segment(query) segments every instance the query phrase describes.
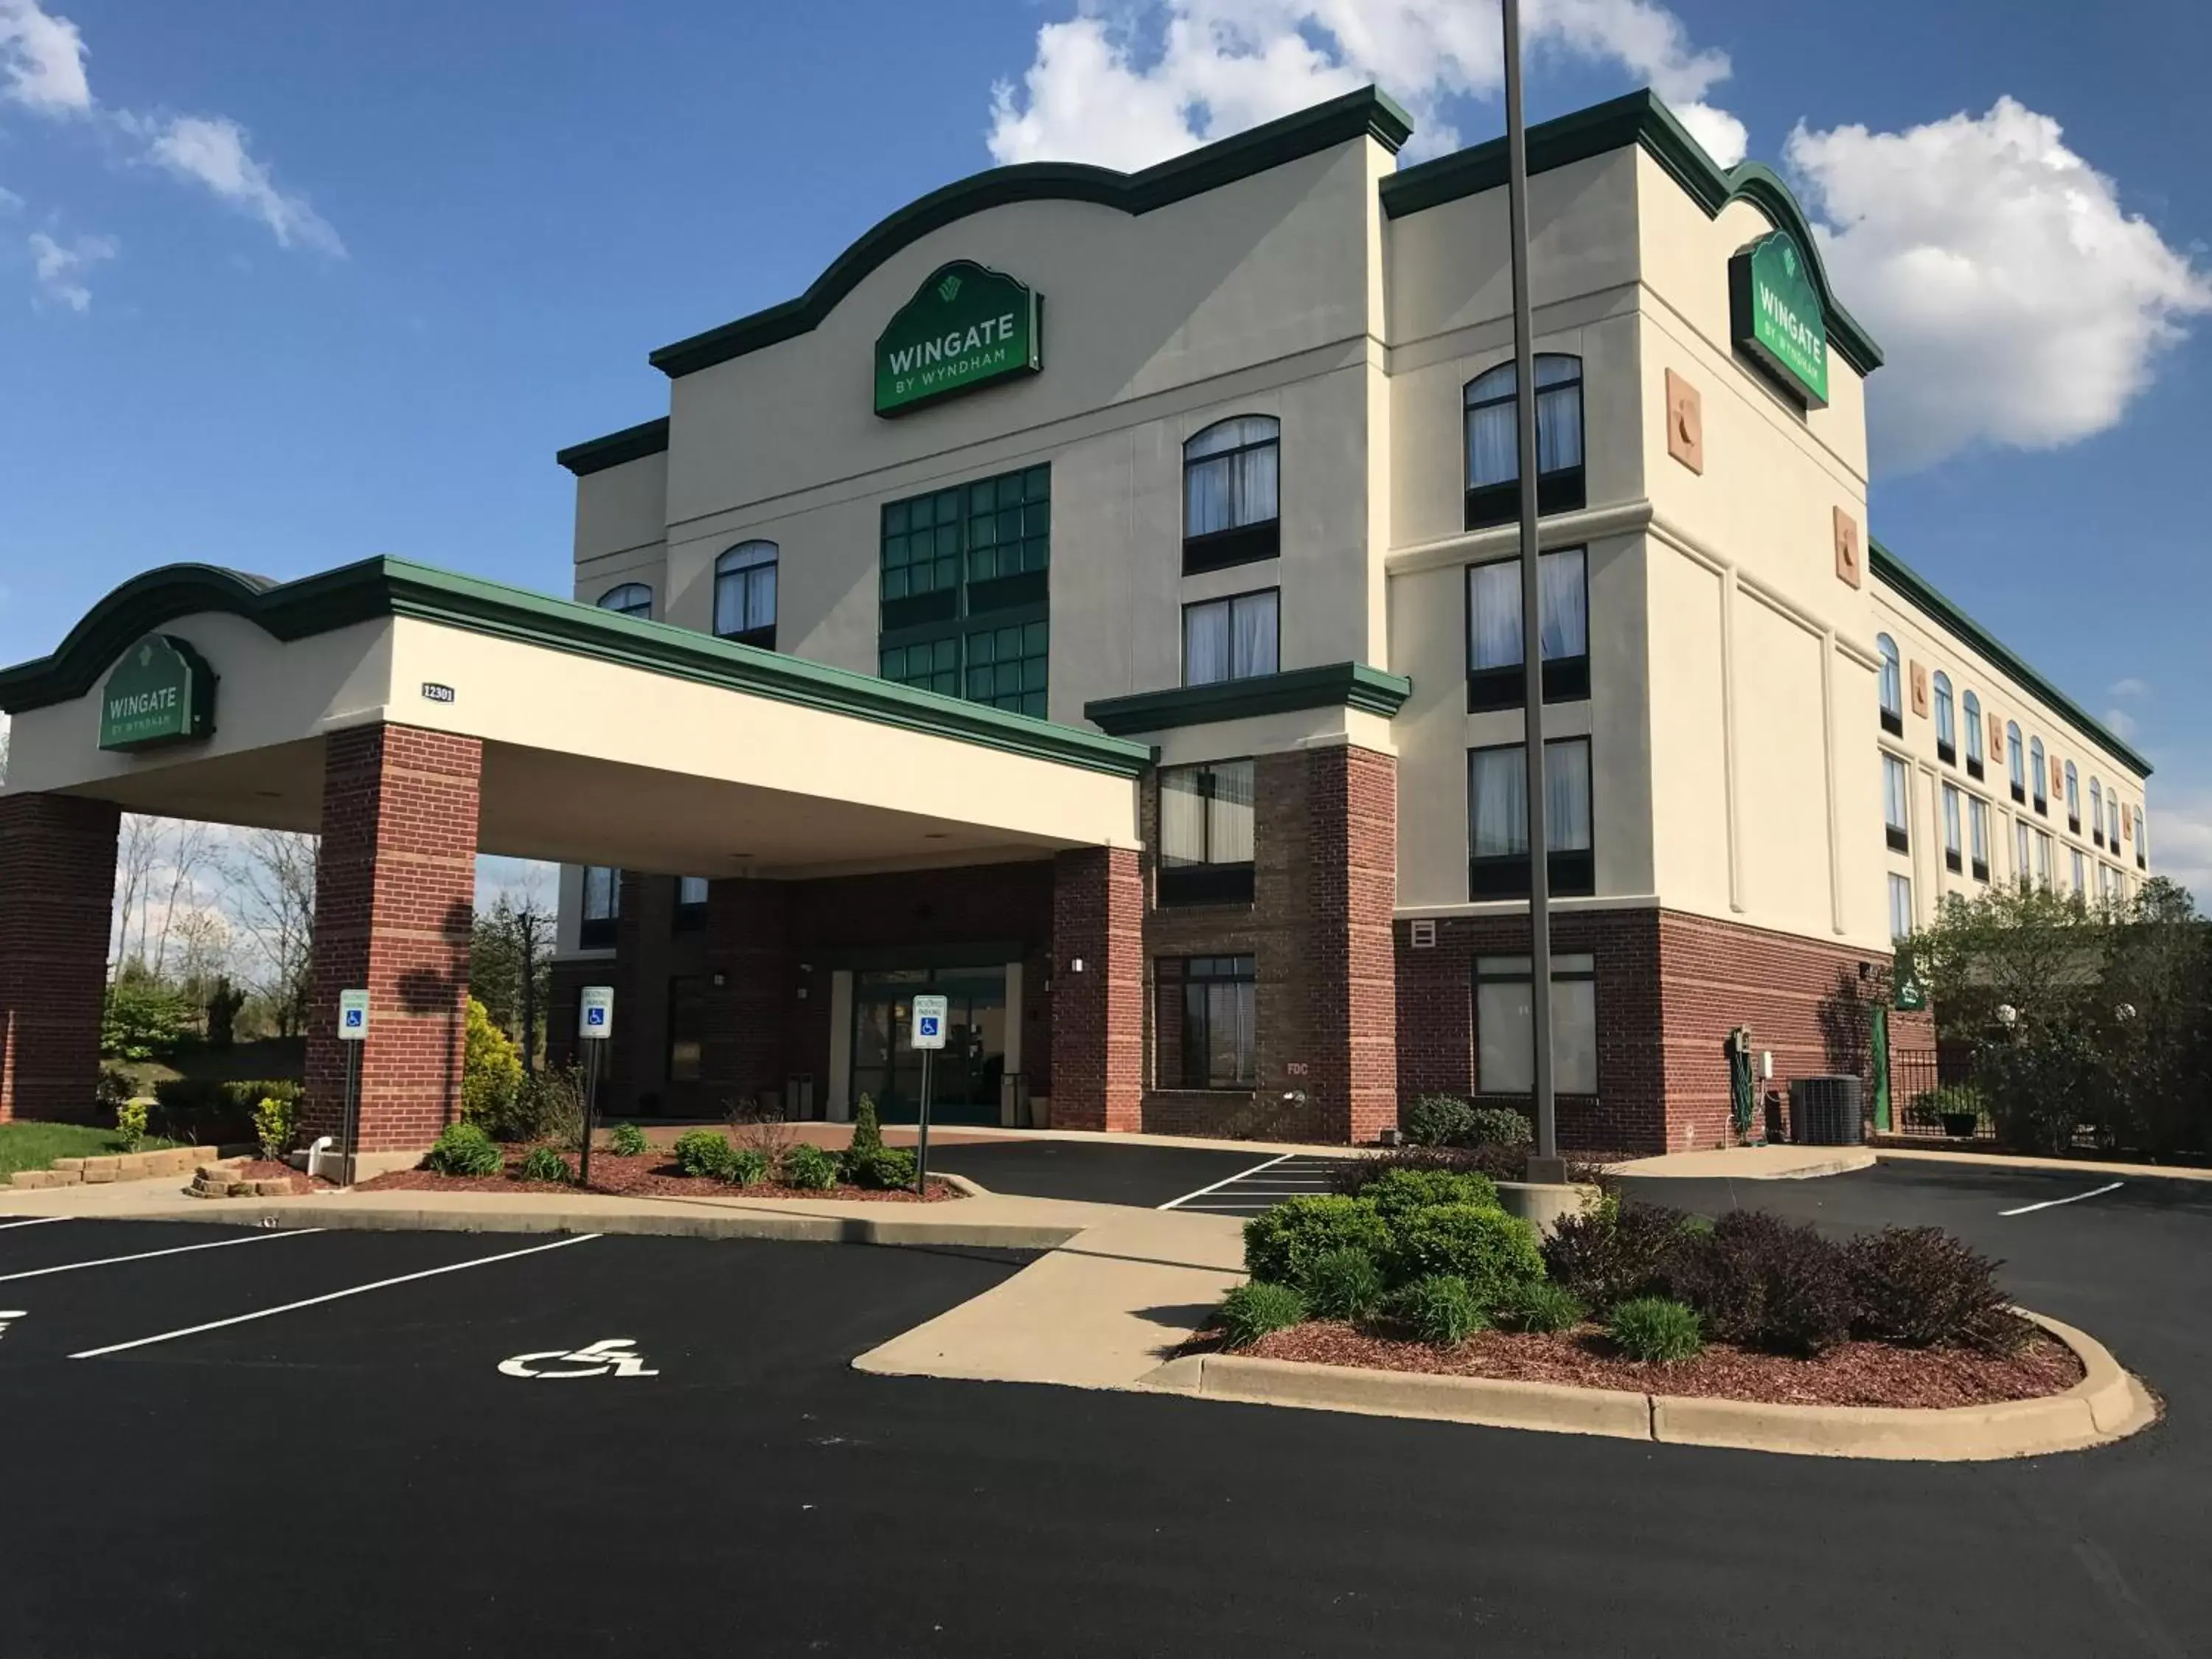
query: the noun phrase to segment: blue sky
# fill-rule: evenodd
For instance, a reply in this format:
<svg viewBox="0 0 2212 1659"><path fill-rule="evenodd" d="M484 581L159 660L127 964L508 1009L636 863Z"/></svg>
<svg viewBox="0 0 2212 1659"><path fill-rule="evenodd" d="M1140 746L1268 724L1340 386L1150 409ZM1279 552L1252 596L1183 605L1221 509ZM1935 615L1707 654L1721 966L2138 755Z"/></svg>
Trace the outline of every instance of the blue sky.
<svg viewBox="0 0 2212 1659"><path fill-rule="evenodd" d="M1177 0L1086 21L1072 0L970 0L957 11L893 4L325 4L0 0L0 660L42 653L114 582L155 562L202 559L286 577L380 551L565 591L571 497L554 448L664 411L665 381L644 364L647 349L791 295L883 212L1000 156L1054 152L1139 161L1377 76L1437 131L1474 143L1498 130L1491 15L1465 0L1404 0L1355 52L1329 29L1358 0ZM2197 69L2212 58L2206 8L2143 0L2101 7L1863 0L1847 21L1722 0L1584 0L1573 17L1529 0L1532 117L1557 113L1648 82L1797 176L1846 245L1833 258L1845 299L1892 350L1877 382L1873 530L2100 716L2114 710L2154 760L2154 854L2212 895L2212 740L2192 714L2212 701L2211 590L2197 498L2212 417L2211 128ZM1953 328L1910 275L1931 245L1978 283L1971 326ZM2087 223L2090 245L2052 252L2049 226Z"/></svg>

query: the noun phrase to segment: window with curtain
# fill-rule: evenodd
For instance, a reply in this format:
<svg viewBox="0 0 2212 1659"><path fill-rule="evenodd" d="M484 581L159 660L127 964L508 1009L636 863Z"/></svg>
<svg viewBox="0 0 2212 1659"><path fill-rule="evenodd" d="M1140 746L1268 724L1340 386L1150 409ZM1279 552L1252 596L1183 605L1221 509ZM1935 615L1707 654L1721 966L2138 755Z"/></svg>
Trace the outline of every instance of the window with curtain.
<svg viewBox="0 0 2212 1659"><path fill-rule="evenodd" d="M2024 804L2026 800L2026 761L2021 731L2016 722L2008 722L2005 727L2008 770L2012 799L2017 804Z"/></svg>
<svg viewBox="0 0 2212 1659"><path fill-rule="evenodd" d="M2031 833L2028 824L2023 820L2015 819L2014 824L2014 878L2023 887L2029 884L2032 864Z"/></svg>
<svg viewBox="0 0 2212 1659"><path fill-rule="evenodd" d="M2070 849L2071 875L2072 878L2071 890L2075 894L2086 896L2086 876L2085 856L2079 848Z"/></svg>
<svg viewBox="0 0 2212 1659"><path fill-rule="evenodd" d="M630 582L623 584L606 591L597 602L598 607L626 616L650 619L653 612L653 596L652 587L643 583Z"/></svg>
<svg viewBox="0 0 2212 1659"><path fill-rule="evenodd" d="M1524 699L1520 562L1518 558L1472 566L1468 570L1468 707L1470 711L1521 707ZM1569 549L1540 555L1538 564L1544 698L1547 702L1585 699L1589 696L1589 672L1587 559L1585 549Z"/></svg>
<svg viewBox="0 0 2212 1659"><path fill-rule="evenodd" d="M1978 780L1984 777L1984 744L1982 708L1978 694L1970 690L1964 695L1963 704L1966 764L1970 776Z"/></svg>
<svg viewBox="0 0 2212 1659"><path fill-rule="evenodd" d="M675 891L675 904L672 922L675 930L680 932L696 931L705 925L708 891L708 878L686 876L677 878Z"/></svg>
<svg viewBox="0 0 2212 1659"><path fill-rule="evenodd" d="M1968 802L1972 872L1977 880L1988 881L1990 875L1990 835L1988 803L1977 797L1972 797Z"/></svg>
<svg viewBox="0 0 2212 1659"><path fill-rule="evenodd" d="M1187 958L1182 963L1184 994L1182 1085L1187 1088L1249 1089L1256 1084L1256 959L1249 955Z"/></svg>
<svg viewBox="0 0 2212 1659"><path fill-rule="evenodd" d="M2089 786L2089 820L2094 841L2097 846L2103 847L2104 842L2103 792L2100 781L2093 775Z"/></svg>
<svg viewBox="0 0 2212 1659"><path fill-rule="evenodd" d="M1472 750L1469 757L1469 888L1471 899L1525 897L1528 892L1527 780L1523 745L1511 744ZM1560 896L1595 893L1595 878L1589 739L1575 738L1551 740L1545 744L1547 860L1551 892Z"/></svg>
<svg viewBox="0 0 2212 1659"><path fill-rule="evenodd" d="M2108 846L2116 855L2121 851L2120 802L2117 788L2107 793L2108 831Z"/></svg>
<svg viewBox="0 0 2212 1659"><path fill-rule="evenodd" d="M2081 832L2081 804L2078 774L2075 762L2067 761L2063 769L2064 798L2070 833L2077 835Z"/></svg>
<svg viewBox="0 0 2212 1659"><path fill-rule="evenodd" d="M2039 737L2031 739L2029 746L2029 763L2034 811L2047 817L2049 807L2045 748Z"/></svg>
<svg viewBox="0 0 2212 1659"><path fill-rule="evenodd" d="M2048 890L2053 882L2052 839L2049 833L2039 830L2034 833L2033 846L2035 875L2038 884Z"/></svg>
<svg viewBox="0 0 2212 1659"><path fill-rule="evenodd" d="M1184 607L1184 684L1194 686L1272 674L1279 670L1279 590L1270 589L1218 600L1188 605Z"/></svg>
<svg viewBox="0 0 2212 1659"><path fill-rule="evenodd" d="M1254 892L1254 763L1249 759L1163 769L1158 775L1159 806L1158 899L1160 905L1252 902Z"/></svg>
<svg viewBox="0 0 2212 1659"><path fill-rule="evenodd" d="M582 872L582 894L579 942L580 949L608 949L615 945L620 911L621 872L617 867L585 866Z"/></svg>
<svg viewBox="0 0 2212 1659"><path fill-rule="evenodd" d="M1884 633L1877 635L1876 645L1881 661L1879 684L1881 718L1882 727L1893 735L1901 735L1903 729L1903 700L1901 664L1899 648L1892 637Z"/></svg>
<svg viewBox="0 0 2212 1659"><path fill-rule="evenodd" d="M1533 963L1528 957L1476 958L1474 983L1478 1092L1486 1095L1526 1095L1533 1090ZM1551 1004L1554 1089L1560 1094L1594 1096L1598 1092L1595 957L1587 954L1557 954L1552 959Z"/></svg>
<svg viewBox="0 0 2212 1659"><path fill-rule="evenodd" d="M1048 706L1050 466L1039 465L883 505L880 517L878 673L886 679L1042 719Z"/></svg>
<svg viewBox="0 0 2212 1659"><path fill-rule="evenodd" d="M1466 488L1464 527L1470 530L1516 521L1519 513L1519 457L1516 366L1509 360L1479 376L1464 387ZM1572 355L1542 353L1534 357L1539 511L1547 514L1577 509L1585 505L1582 361Z"/></svg>
<svg viewBox="0 0 2212 1659"><path fill-rule="evenodd" d="M1900 940L1909 938L1913 930L1913 908L1911 878L1893 872L1888 877L1890 927L1893 940Z"/></svg>
<svg viewBox="0 0 2212 1659"><path fill-rule="evenodd" d="M666 1080L672 1083L697 1082L703 1074L703 1048L708 983L702 975L674 976L669 981L666 1068Z"/></svg>
<svg viewBox="0 0 2212 1659"><path fill-rule="evenodd" d="M1963 857L1960 793L1955 786L1947 783L1942 786L1942 805L1945 840L1945 858L1948 869L1954 874L1963 870Z"/></svg>
<svg viewBox="0 0 2212 1659"><path fill-rule="evenodd" d="M1957 757L1954 707L1952 684L1947 673L1940 670L1933 676L1933 695L1938 758L1947 764L1955 764Z"/></svg>
<svg viewBox="0 0 2212 1659"><path fill-rule="evenodd" d="M1882 755L1885 789L1886 836L1889 848L1901 853L1909 850L1909 770L1905 762L1894 755Z"/></svg>
<svg viewBox="0 0 2212 1659"><path fill-rule="evenodd" d="M769 540L747 540L723 553L716 561L714 583L714 630L720 637L772 650L775 646L779 545Z"/></svg>
<svg viewBox="0 0 2212 1659"><path fill-rule="evenodd" d="M1244 416L1216 422L1184 444L1185 519L1182 568L1186 575L1279 556L1279 422L1268 416Z"/></svg>

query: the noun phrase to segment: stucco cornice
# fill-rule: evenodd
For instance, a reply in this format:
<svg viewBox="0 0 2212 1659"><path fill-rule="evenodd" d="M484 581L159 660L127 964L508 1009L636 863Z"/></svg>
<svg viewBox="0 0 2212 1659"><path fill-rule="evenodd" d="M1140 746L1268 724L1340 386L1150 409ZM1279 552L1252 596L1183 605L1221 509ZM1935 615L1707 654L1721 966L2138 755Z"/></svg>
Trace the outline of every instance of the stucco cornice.
<svg viewBox="0 0 2212 1659"><path fill-rule="evenodd" d="M556 453L556 462L580 477L665 451L669 445L670 419L664 416L606 435L573 445Z"/></svg>
<svg viewBox="0 0 2212 1659"><path fill-rule="evenodd" d="M1091 702L1085 705L1085 715L1109 733L1122 735L1317 708L1346 708L1389 717L1395 715L1412 692L1412 681L1364 664L1347 662L1195 686L1176 688Z"/></svg>

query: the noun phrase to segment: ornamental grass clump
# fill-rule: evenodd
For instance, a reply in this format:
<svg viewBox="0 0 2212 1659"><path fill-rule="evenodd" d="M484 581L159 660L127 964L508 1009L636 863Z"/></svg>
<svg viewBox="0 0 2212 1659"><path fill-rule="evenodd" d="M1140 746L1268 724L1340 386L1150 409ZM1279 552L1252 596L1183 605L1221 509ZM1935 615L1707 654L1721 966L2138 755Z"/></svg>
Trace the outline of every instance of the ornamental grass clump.
<svg viewBox="0 0 2212 1659"><path fill-rule="evenodd" d="M1460 1275L1445 1273L1424 1276L1408 1284L1395 1295L1392 1304L1395 1314L1421 1342L1441 1347L1455 1347L1471 1335L1490 1328L1487 1310L1475 1290Z"/></svg>
<svg viewBox="0 0 2212 1659"><path fill-rule="evenodd" d="M1246 1347L1273 1331L1289 1328L1304 1322L1310 1312L1304 1297L1292 1286L1268 1281L1251 1280L1231 1290L1222 1304L1218 1316L1229 1347Z"/></svg>
<svg viewBox="0 0 2212 1659"><path fill-rule="evenodd" d="M503 1166L503 1155L488 1133L477 1124L465 1121L448 1126L424 1156L422 1167L429 1171L450 1176L482 1176L497 1174Z"/></svg>
<svg viewBox="0 0 2212 1659"><path fill-rule="evenodd" d="M801 1142L787 1149L777 1169L777 1178L786 1186L800 1190L827 1190L837 1184L840 1171L837 1157L822 1148Z"/></svg>
<svg viewBox="0 0 2212 1659"><path fill-rule="evenodd" d="M717 1132L695 1128L678 1136L672 1148L678 1170L686 1176L713 1179L726 1179L734 1150L726 1137Z"/></svg>
<svg viewBox="0 0 2212 1659"><path fill-rule="evenodd" d="M1492 1310L1495 1322L1504 1329L1534 1333L1549 1334L1573 1328L1589 1316L1585 1305L1563 1286L1546 1279L1523 1285Z"/></svg>
<svg viewBox="0 0 2212 1659"><path fill-rule="evenodd" d="M1385 1289L1383 1276L1371 1255L1359 1249L1342 1247L1324 1252L1309 1263L1298 1285L1313 1313L1321 1317L1357 1322L1369 1317L1382 1305Z"/></svg>
<svg viewBox="0 0 2212 1659"><path fill-rule="evenodd" d="M574 1180L574 1173L565 1158L550 1146L540 1146L530 1151L514 1173L517 1180L568 1184Z"/></svg>
<svg viewBox="0 0 2212 1659"><path fill-rule="evenodd" d="M614 1127L610 1137L610 1150L618 1156L635 1157L642 1155L649 1150L649 1142L644 1132L635 1123L623 1122Z"/></svg>
<svg viewBox="0 0 2212 1659"><path fill-rule="evenodd" d="M1702 1350L1704 1339L1699 1316L1693 1309L1677 1300L1658 1297L1641 1297L1625 1301L1613 1310L1607 1324L1609 1335L1628 1358L1644 1363L1674 1364L1693 1358Z"/></svg>

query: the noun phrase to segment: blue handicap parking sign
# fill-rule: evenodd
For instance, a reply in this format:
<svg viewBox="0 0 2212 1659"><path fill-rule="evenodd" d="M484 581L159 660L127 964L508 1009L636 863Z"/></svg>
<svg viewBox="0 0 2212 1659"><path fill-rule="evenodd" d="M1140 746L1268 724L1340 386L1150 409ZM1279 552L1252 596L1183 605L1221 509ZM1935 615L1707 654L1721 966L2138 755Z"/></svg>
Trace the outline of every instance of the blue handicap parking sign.
<svg viewBox="0 0 2212 1659"><path fill-rule="evenodd" d="M363 1011L349 1007L345 1012L345 1024L349 1029L358 1029L362 1025L364 1018Z"/></svg>
<svg viewBox="0 0 2212 1659"><path fill-rule="evenodd" d="M920 1024L921 1034L925 1036L933 1036L939 1034L939 1019L934 1016L922 1016Z"/></svg>
<svg viewBox="0 0 2212 1659"><path fill-rule="evenodd" d="M605 1009L593 1006L586 1011L586 1024L594 1026L603 1026L605 1023Z"/></svg>

